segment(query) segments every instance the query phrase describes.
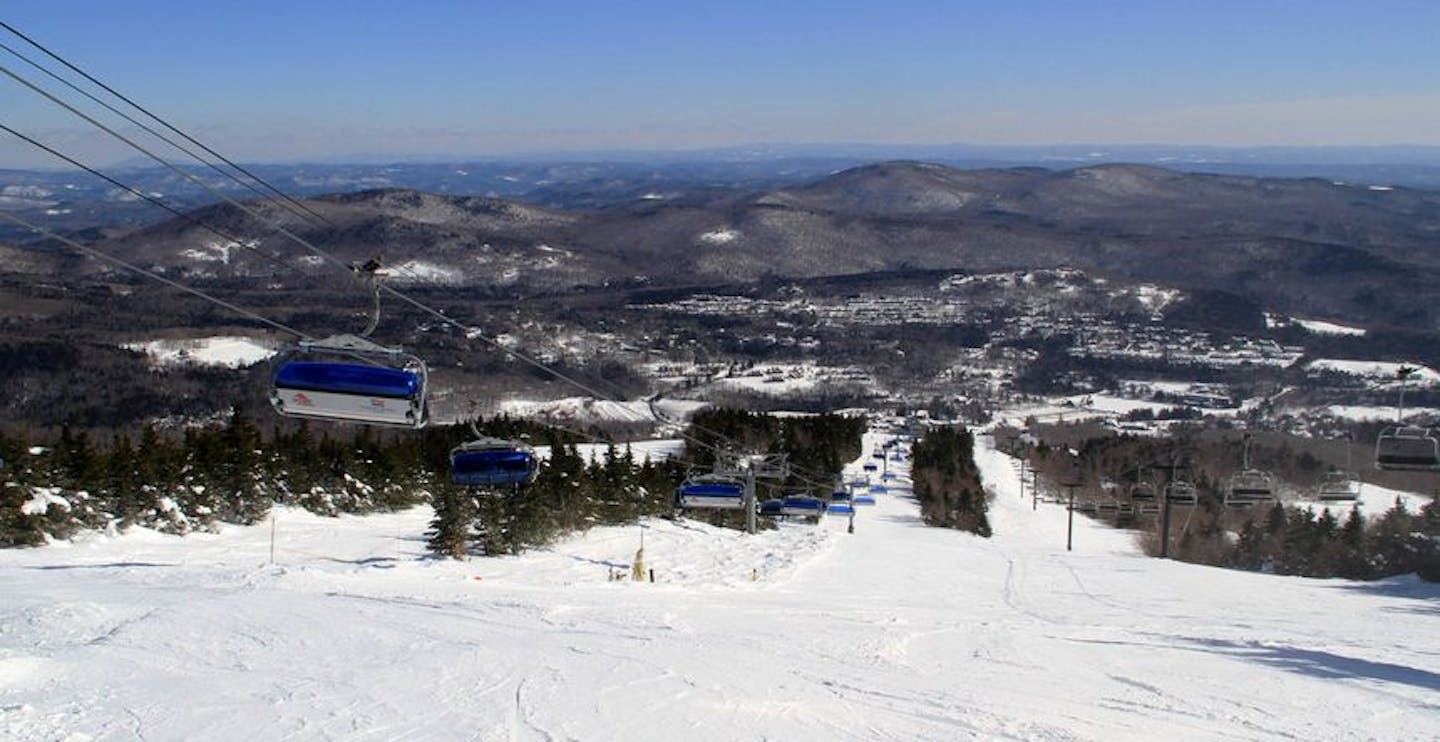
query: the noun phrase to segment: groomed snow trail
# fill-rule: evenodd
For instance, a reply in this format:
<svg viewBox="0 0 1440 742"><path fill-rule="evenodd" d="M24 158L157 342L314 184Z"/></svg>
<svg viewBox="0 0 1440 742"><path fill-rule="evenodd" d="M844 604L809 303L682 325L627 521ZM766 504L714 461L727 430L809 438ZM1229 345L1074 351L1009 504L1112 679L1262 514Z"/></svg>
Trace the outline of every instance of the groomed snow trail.
<svg viewBox="0 0 1440 742"><path fill-rule="evenodd" d="M611 582L640 546L641 528L603 528L522 557L454 562L423 559L427 510L363 518L325 519L287 510L278 514L277 566L268 565L269 525L178 539L144 532L0 555L0 739L630 740L1007 739L1432 739L1440 737L1440 589L1409 578L1372 583L1283 578L1184 565L1139 556L1131 536L1076 516L1075 552L1066 553L1064 509L1020 499L1017 471L982 438L979 457L986 483L995 490L993 539L924 527L908 491L906 463L892 463L900 478L873 508L860 508L854 535L833 515L817 527L789 525L753 536L686 522L650 521L644 535L646 564L656 570L657 583Z"/></svg>

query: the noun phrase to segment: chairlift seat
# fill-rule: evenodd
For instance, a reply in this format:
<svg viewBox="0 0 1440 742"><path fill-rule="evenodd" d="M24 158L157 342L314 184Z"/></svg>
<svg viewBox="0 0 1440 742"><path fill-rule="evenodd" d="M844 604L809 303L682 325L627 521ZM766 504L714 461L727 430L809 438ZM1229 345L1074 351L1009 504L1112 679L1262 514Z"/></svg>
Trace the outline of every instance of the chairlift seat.
<svg viewBox="0 0 1440 742"><path fill-rule="evenodd" d="M1357 476L1353 472L1345 471L1333 471L1322 476L1315 487L1316 499L1322 502L1343 502L1359 500L1360 492L1360 483Z"/></svg>
<svg viewBox="0 0 1440 742"><path fill-rule="evenodd" d="M292 359L282 363L273 375L270 402L280 415L421 428L428 422L427 375L424 364L416 357L388 351L383 354L372 354L392 361L397 358L406 360L403 367L354 361ZM364 354L360 351L348 351L349 355Z"/></svg>
<svg viewBox="0 0 1440 742"><path fill-rule="evenodd" d="M1440 470L1440 440L1432 429L1410 426L1386 428L1377 439L1375 458L1376 467L1383 470L1416 471Z"/></svg>
<svg viewBox="0 0 1440 742"><path fill-rule="evenodd" d="M855 496L853 504L857 506L872 506L876 504L876 500L873 496L865 494Z"/></svg>
<svg viewBox="0 0 1440 742"><path fill-rule="evenodd" d="M1170 483L1166 488L1166 497L1173 504L1194 504L1198 502L1198 492L1194 485L1186 481L1181 480Z"/></svg>
<svg viewBox="0 0 1440 742"><path fill-rule="evenodd" d="M788 497L781 500L781 514L789 516L811 517L823 514L826 508L826 503L819 498L807 497Z"/></svg>
<svg viewBox="0 0 1440 742"><path fill-rule="evenodd" d="M457 484L467 486L491 486L524 484L533 481L539 471L533 450L513 442L493 439L468 442L451 450L452 479Z"/></svg>
<svg viewBox="0 0 1440 742"><path fill-rule="evenodd" d="M1248 507L1258 503L1271 502L1277 499L1273 476L1268 472L1252 469L1239 472L1232 476L1226 490L1225 505L1232 507Z"/></svg>
<svg viewBox="0 0 1440 742"><path fill-rule="evenodd" d="M745 488L741 482L726 478L706 475L686 481L677 489L677 502L680 507L686 509L740 509L744 507Z"/></svg>
<svg viewBox="0 0 1440 742"><path fill-rule="evenodd" d="M285 363L277 370L274 380L277 386L289 389L396 398L408 398L420 393L423 383L419 374L403 369L365 364L298 360Z"/></svg>

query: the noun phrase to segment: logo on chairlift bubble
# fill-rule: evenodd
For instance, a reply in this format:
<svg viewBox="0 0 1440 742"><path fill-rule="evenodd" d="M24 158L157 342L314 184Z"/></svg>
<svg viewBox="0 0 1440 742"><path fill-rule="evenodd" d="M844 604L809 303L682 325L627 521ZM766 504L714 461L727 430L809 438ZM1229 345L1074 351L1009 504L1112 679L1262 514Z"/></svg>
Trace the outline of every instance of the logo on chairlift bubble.
<svg viewBox="0 0 1440 742"><path fill-rule="evenodd" d="M313 402L309 396L302 392L297 392L293 398L294 402L299 405L308 407L313 406Z"/></svg>

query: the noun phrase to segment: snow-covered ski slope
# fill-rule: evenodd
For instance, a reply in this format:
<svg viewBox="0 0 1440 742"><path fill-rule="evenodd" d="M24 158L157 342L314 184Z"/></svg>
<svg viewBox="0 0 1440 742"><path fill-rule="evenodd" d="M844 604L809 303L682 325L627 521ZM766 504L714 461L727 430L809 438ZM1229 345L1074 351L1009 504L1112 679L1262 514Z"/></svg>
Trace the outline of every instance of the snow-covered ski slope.
<svg viewBox="0 0 1440 742"><path fill-rule="evenodd" d="M1440 588L1408 578L1369 584L1267 576L1186 565L1140 556L1128 536L1076 516L1075 551L1066 554L1064 509L1020 499L1015 469L982 438L981 465L995 491L992 540L921 526L904 478L875 507L859 508L853 536L836 516L816 527L790 525L754 536L683 522L649 521L644 555L657 583L611 582L611 572L628 572L642 529L605 527L523 557L455 562L423 559L424 511L331 520L286 510L277 517L276 566L269 566L269 525L180 538L141 532L0 555L0 740L448 740L943 740L1440 739Z"/></svg>

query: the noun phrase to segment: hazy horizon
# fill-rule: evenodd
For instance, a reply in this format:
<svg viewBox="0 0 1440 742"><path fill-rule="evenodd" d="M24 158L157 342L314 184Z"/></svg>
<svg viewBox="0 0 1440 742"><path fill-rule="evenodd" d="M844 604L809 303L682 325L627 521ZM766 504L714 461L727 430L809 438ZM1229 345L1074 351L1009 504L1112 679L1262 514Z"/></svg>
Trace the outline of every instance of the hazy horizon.
<svg viewBox="0 0 1440 742"><path fill-rule="evenodd" d="M7 23L234 159L256 162L412 159L491 159L599 152L673 152L751 147L1328 147L1440 147L1439 47L1430 40L1440 4L1403 1L1366 5L1326 0L1307 4L1219 1L1200 8L1138 2L1037 2L1020 5L917 1L887 4L799 1L778 6L746 0L701 8L642 0L610 4L560 2L537 6L434 2L403 5L362 1L335 8L264 0L239 6L138 0L120 5L59 0L7 9ZM133 156L124 147L8 76L0 84L3 123L89 163L110 164ZM13 54L0 50L0 65L109 123L126 127ZM12 136L0 135L0 167L52 167L54 159ZM6 45L79 83L79 79L9 32L0 34Z"/></svg>

